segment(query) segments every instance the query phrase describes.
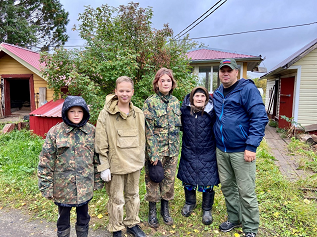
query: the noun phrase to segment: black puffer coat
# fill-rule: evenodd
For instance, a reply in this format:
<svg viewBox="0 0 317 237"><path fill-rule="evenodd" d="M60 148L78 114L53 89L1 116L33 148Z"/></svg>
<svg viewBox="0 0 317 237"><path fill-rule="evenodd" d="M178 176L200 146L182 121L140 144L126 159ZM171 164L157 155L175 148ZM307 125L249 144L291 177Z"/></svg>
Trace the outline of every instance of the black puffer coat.
<svg viewBox="0 0 317 237"><path fill-rule="evenodd" d="M199 112L192 115L190 113L190 95L188 94L184 100L181 109L182 114L181 116L183 129L182 148L181 157L177 177L182 181L188 184L195 185L201 185L205 186L210 185L219 185L219 179L216 158L216 146L213 131L213 125L215 121L215 116L213 110L213 105L211 96L210 95L208 103L205 107L203 115Z"/></svg>

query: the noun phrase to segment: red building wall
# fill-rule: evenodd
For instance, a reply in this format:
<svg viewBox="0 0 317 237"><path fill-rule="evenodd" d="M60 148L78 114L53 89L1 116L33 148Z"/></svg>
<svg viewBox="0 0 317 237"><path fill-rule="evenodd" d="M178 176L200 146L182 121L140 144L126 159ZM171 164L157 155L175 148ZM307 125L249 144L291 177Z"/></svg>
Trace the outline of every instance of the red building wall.
<svg viewBox="0 0 317 237"><path fill-rule="evenodd" d="M63 121L62 118L58 117L46 117L32 116L31 114L30 119L30 130L32 130L34 134L36 134L43 137L44 138L46 137L46 133L50 130L49 129L58 123L62 122Z"/></svg>

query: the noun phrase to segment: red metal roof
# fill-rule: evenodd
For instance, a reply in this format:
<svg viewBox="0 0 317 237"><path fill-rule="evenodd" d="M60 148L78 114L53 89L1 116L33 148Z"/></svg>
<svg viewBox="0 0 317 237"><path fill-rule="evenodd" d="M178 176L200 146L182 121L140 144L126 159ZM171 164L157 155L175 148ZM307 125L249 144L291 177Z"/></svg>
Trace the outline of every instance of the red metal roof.
<svg viewBox="0 0 317 237"><path fill-rule="evenodd" d="M48 117L62 117L61 114L64 99L58 99L60 100L53 101L53 100L47 103L35 110L30 113L31 116Z"/></svg>
<svg viewBox="0 0 317 237"><path fill-rule="evenodd" d="M39 59L40 61L40 54L36 52L32 51L28 49L13 45L5 43L1 43L0 46L1 46L15 55L32 66L38 70L40 70L40 66L41 66Z"/></svg>
<svg viewBox="0 0 317 237"><path fill-rule="evenodd" d="M259 56L243 54L225 51L223 51L219 49L215 49L201 48L203 49L198 49L190 51L187 53L188 59L189 57L192 61L199 60L212 60L216 59L235 58L246 58L259 57Z"/></svg>

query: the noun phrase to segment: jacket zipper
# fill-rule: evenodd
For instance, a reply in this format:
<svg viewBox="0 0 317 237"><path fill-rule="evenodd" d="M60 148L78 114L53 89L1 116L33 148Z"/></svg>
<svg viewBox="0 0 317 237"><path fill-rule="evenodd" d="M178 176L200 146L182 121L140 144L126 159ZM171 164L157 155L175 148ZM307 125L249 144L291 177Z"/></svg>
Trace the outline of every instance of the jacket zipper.
<svg viewBox="0 0 317 237"><path fill-rule="evenodd" d="M222 117L224 113L224 105L225 99L222 93L218 91L216 92L219 93L222 97L223 98L222 103L222 110L221 114L219 118L220 123L222 118ZM222 142L226 153L226 148L224 140L223 132L222 128L223 130L223 126L221 123L220 130Z"/></svg>

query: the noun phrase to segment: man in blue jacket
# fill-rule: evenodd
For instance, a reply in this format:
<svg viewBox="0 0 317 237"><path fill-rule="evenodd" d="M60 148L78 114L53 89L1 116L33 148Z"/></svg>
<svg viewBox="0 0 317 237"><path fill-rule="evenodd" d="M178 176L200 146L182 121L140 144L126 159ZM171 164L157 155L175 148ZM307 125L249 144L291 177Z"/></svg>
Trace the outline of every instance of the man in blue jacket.
<svg viewBox="0 0 317 237"><path fill-rule="evenodd" d="M247 237L255 237L258 231L259 223L259 212L257 199L255 191L255 182L256 166L255 162L256 156L256 150L260 143L264 135L265 127L268 121L267 115L265 109L261 96L253 81L248 79L238 79L238 65L234 59L225 59L221 61L219 68L219 77L222 84L214 93L213 97L214 107L217 119L214 127L217 149L217 158L218 168L222 191L224 195L227 209L228 220L219 226L221 231L227 232L242 225L243 231Z"/></svg>

